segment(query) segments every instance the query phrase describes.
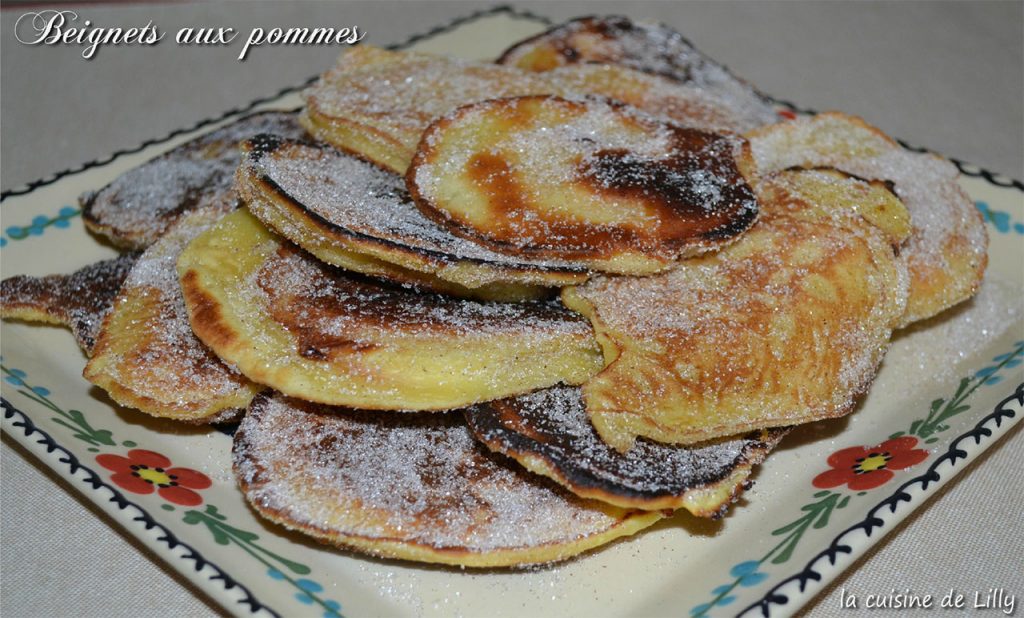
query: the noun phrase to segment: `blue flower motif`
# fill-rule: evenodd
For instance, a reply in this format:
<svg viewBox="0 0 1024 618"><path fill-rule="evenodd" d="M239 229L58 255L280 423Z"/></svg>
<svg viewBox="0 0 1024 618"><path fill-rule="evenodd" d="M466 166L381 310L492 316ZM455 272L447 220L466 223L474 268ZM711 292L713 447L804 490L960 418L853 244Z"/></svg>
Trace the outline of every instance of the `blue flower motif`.
<svg viewBox="0 0 1024 618"><path fill-rule="evenodd" d="M328 600L324 602L328 609L323 614L324 618L336 618L340 615L341 605L339 602L332 600Z"/></svg>
<svg viewBox="0 0 1024 618"><path fill-rule="evenodd" d="M991 375L997 371L997 366L986 366L976 372L975 376L980 378L987 377Z"/></svg>
<svg viewBox="0 0 1024 618"><path fill-rule="evenodd" d="M756 585L767 579L768 575L763 572L756 572L744 576L740 578L739 585L746 587L751 587Z"/></svg>
<svg viewBox="0 0 1024 618"><path fill-rule="evenodd" d="M1011 224L1011 217L1009 212L992 210L986 202L982 201L977 201L976 206L983 215L985 219L992 223L998 232L1003 233L1008 233L1012 230L1017 233L1024 235L1024 223L1019 222Z"/></svg>
<svg viewBox="0 0 1024 618"><path fill-rule="evenodd" d="M1010 229L1010 218L1009 213L1001 211L989 211L989 217L993 224L1000 233L1008 233Z"/></svg>
<svg viewBox="0 0 1024 618"><path fill-rule="evenodd" d="M996 384L1002 380L1002 376L994 375L994 374L998 367L992 366L987 366L976 372L975 377L981 379L983 384Z"/></svg>
<svg viewBox="0 0 1024 618"><path fill-rule="evenodd" d="M760 565L758 561L751 560L740 563L734 566L730 571L730 575L738 579L738 584L745 587L749 587L757 585L766 579L768 575L758 570Z"/></svg>
<svg viewBox="0 0 1024 618"><path fill-rule="evenodd" d="M5 381L13 385L18 386L24 386L25 384L23 378L25 378L27 374L23 371L19 369L9 369L9 375L4 378Z"/></svg>
<svg viewBox="0 0 1024 618"><path fill-rule="evenodd" d="M0 237L0 247L6 246L10 240L21 240L29 237L42 235L48 226L52 226L65 229L70 227L70 219L81 214L81 210L71 206L64 206L59 211L57 215L51 218L45 215L36 215L27 226L9 226L5 231L7 237Z"/></svg>
<svg viewBox="0 0 1024 618"><path fill-rule="evenodd" d="M305 605L313 605L317 600L311 595L324 591L323 586L316 581L305 578L300 578L293 583L302 591L294 594L294 598ZM333 600L327 600L322 602L326 608L323 614L323 618L338 618L340 615L341 604ZM285 574L274 568L269 568L266 575L278 581L286 579Z"/></svg>
<svg viewBox="0 0 1024 618"><path fill-rule="evenodd" d="M730 575L734 577L739 577L756 572L761 564L755 560L742 562L730 568Z"/></svg>
<svg viewBox="0 0 1024 618"><path fill-rule="evenodd" d="M690 611L690 616L699 616L704 614L712 608L712 604L708 603L704 603L693 607Z"/></svg>
<svg viewBox="0 0 1024 618"><path fill-rule="evenodd" d="M303 590L307 592L316 593L323 591L323 586L316 582L312 580L302 578L302 579L297 580L296 584Z"/></svg>
<svg viewBox="0 0 1024 618"><path fill-rule="evenodd" d="M51 393L46 387L36 386L31 388L33 392L41 396L46 397Z"/></svg>
<svg viewBox="0 0 1024 618"><path fill-rule="evenodd" d="M1018 355L1016 349L1014 352L1004 353L993 358L994 361L999 362L1008 361L1004 366L1008 368L1014 368L1024 363L1024 356Z"/></svg>

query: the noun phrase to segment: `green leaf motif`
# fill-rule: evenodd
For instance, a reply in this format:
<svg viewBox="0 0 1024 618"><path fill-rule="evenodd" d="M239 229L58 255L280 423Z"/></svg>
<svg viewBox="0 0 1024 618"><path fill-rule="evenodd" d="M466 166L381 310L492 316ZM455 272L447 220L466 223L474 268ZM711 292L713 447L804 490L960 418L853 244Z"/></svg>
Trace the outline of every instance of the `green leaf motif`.
<svg viewBox="0 0 1024 618"><path fill-rule="evenodd" d="M1019 359L1024 353L1024 342L1018 342L1011 353L1000 355L993 359L997 364L977 373L974 377L961 379L953 397L948 400L939 398L932 401L926 418L913 420L908 431L896 431L888 437L893 439L908 435L922 438L927 445L939 440L931 434L948 430L951 426L945 421L970 409L965 400L975 390L1007 365L1014 366L1021 364ZM816 501L802 506L800 510L803 515L771 532L773 537L784 537L759 559L746 561L740 564L783 564L791 559L796 548L808 530L826 528L835 510L847 507L852 497L824 490L812 494ZM732 582L712 589L713 600L698 605L691 609L690 614L692 618L701 618L733 597L727 596L738 586L743 585L743 574L737 574ZM866 491L859 491L856 496L868 495Z"/></svg>
<svg viewBox="0 0 1024 618"><path fill-rule="evenodd" d="M311 570L308 566L286 559L264 548L256 543L260 537L256 533L231 526L225 522L227 518L213 505L207 505L205 512L194 510L187 511L183 517L183 522L192 525L204 525L210 532L215 542L220 545L236 544L248 553L262 562L269 567L274 567L263 558L269 557L293 572L300 575L310 574Z"/></svg>
<svg viewBox="0 0 1024 618"><path fill-rule="evenodd" d="M0 370L6 375L5 382L25 387L17 389L18 393L55 413L59 417L50 417L52 422L71 431L73 437L93 446L107 445L113 447L116 443L110 430L93 428L81 411L73 409L65 410L58 405L49 398L50 391L40 386L32 386L26 381L28 376L22 371L18 369L12 369L0 364Z"/></svg>
<svg viewBox="0 0 1024 618"><path fill-rule="evenodd" d="M1019 363L1018 357L1024 354L1024 346L1018 342L1017 347L1009 353L1002 354L994 358L999 363L985 368L984 372L980 371L971 377L966 377L961 379L953 396L949 399L939 398L932 401L928 415L923 419L917 419L911 423L908 434L922 439L928 444L934 443L933 435L949 430L951 426L947 421L969 410L970 406L965 403L966 399L983 384L990 380L1009 364L1013 366Z"/></svg>
<svg viewBox="0 0 1024 618"><path fill-rule="evenodd" d="M184 513L182 521L190 525L203 525L209 530L215 542L221 545L234 544L273 573L275 579L285 580L297 591L295 595L307 599L303 602L317 603L324 611L324 615L338 616L338 604L334 601L326 601L318 596L316 591L310 589L308 580L296 580L283 571L280 567L297 575L307 575L312 572L309 566L285 558L267 549L258 543L260 537L256 533L229 525L226 516L220 513L217 507L208 503L204 511L190 510Z"/></svg>
<svg viewBox="0 0 1024 618"><path fill-rule="evenodd" d="M817 502L805 505L800 509L805 515L771 532L773 536L788 535L761 560L763 561L771 558L771 564L781 564L789 560L800 540L809 528L820 529L826 527L834 510L838 508L843 508L847 505L849 500L848 496L841 502L839 493L825 492L826 494ZM771 557L777 550L779 553ZM818 492L817 496L823 492Z"/></svg>

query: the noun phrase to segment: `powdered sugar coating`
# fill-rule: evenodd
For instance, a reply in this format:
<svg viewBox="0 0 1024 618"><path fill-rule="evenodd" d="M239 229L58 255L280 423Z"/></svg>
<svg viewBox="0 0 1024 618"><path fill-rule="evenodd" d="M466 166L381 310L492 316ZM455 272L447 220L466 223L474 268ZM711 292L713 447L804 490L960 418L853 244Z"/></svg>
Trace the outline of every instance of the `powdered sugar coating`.
<svg viewBox="0 0 1024 618"><path fill-rule="evenodd" d="M701 53L680 33L664 25L637 23L624 16L579 17L511 47L498 61L505 65L513 65L534 70L546 70L567 64L584 63L613 64L664 77L709 94L722 101L750 126L757 126L774 122L777 118L772 104L749 85L731 74L726 68ZM530 57L542 50L538 57Z"/></svg>
<svg viewBox="0 0 1024 618"><path fill-rule="evenodd" d="M424 253L424 257L443 265L461 261L475 262L487 265L540 270L565 270L577 272L581 269L564 261L527 259L498 253L471 241L455 235L422 214L410 198L403 177L358 158L325 146L278 140L274 137L263 136L262 141L272 143L270 153L255 147L244 159L242 173L263 179L300 206L325 222L350 234L360 235ZM289 238L302 236L304 229L281 230Z"/></svg>
<svg viewBox="0 0 1024 618"><path fill-rule="evenodd" d="M408 557L394 543L411 549L488 554L574 543L618 526L627 514L619 510L595 507L491 454L474 441L458 413L387 415L309 405L277 395L256 398L235 439L234 453L235 471L248 500L260 511L278 521L340 544L356 543L364 551Z"/></svg>
<svg viewBox="0 0 1024 618"><path fill-rule="evenodd" d="M313 134L320 139L353 150L398 173L404 173L423 131L430 122L463 104L492 98L552 92L552 86L546 78L513 68L411 52L393 52L361 45L341 55L336 65L303 93L307 103L303 120ZM355 143L350 136L338 135L338 129L345 131L353 130L359 135Z"/></svg>
<svg viewBox="0 0 1024 618"><path fill-rule="evenodd" d="M583 386L588 412L603 439L622 451L637 434L669 443L688 443L763 427L788 425L847 413L872 380L906 300L906 276L882 231L858 220L842 221L810 210L782 212L766 206L767 215L735 243L711 256L681 261L668 272L648 278L594 277L586 285L562 291L565 303L590 317L610 365ZM759 190L759 200L769 195Z"/></svg>
<svg viewBox="0 0 1024 618"><path fill-rule="evenodd" d="M601 67L567 67L547 73L535 73L515 68L409 52L393 52L363 46L342 54L336 66L322 76L320 80L303 93L308 103L301 120L317 138L357 153L395 172L404 173L416 150L420 137L431 121L451 113L460 106L493 99L533 95L576 97L594 95L618 100L677 123L706 129L738 131L765 124L743 105L694 84L684 84L623 66Z"/></svg>
<svg viewBox="0 0 1024 618"><path fill-rule="evenodd" d="M83 194L79 199L83 207L83 218L89 228L110 238L115 244L142 249L153 243L184 214L195 209L216 209L225 212L236 207L237 197L233 189L233 176L241 157L237 147L240 141L259 133L271 132L298 139L305 131L297 124L295 112L263 112L248 116L197 138L122 174L99 191Z"/></svg>
<svg viewBox="0 0 1024 618"><path fill-rule="evenodd" d="M760 461L781 434L759 439L757 434L686 447L669 446L642 440L626 453L620 453L603 442L590 423L579 388L560 385L515 398L481 404L468 409L466 413L471 430L492 449L520 460L534 457L542 459L554 478L574 491L583 495L597 494L607 499L640 504L658 502L657 508L677 507L684 502L687 492L719 482L742 466L749 466ZM737 487L729 486L711 500L698 502L703 513L718 513L735 494Z"/></svg>
<svg viewBox="0 0 1024 618"><path fill-rule="evenodd" d="M859 118L836 113L827 113L812 117L803 117L748 134L758 174L767 174L792 167L812 167L829 166L864 179L888 181L909 212L913 233L900 253L911 273L911 296L904 324L930 316L971 296L977 288L987 262L987 234L981 216L957 181L960 173L951 162L934 154L910 152Z"/></svg>
<svg viewBox="0 0 1024 618"><path fill-rule="evenodd" d="M219 413L226 407L245 406L254 389L243 376L223 362L195 336L190 325L176 271L177 258L190 241L210 227L223 215L217 210L199 210L188 214L142 254L128 275L115 303L113 311L100 332L94 355L84 371L86 378L106 389L119 402L156 415L186 418L199 418Z"/></svg>
<svg viewBox="0 0 1024 618"><path fill-rule="evenodd" d="M648 114L669 120L683 126L718 132L742 133L771 121L774 115L766 116L762 113L753 113L750 107L741 101L695 84L683 83L616 64L570 64L553 70L545 74L567 92L594 94L623 102L642 110Z"/></svg>
<svg viewBox="0 0 1024 618"><path fill-rule="evenodd" d="M0 285L0 309L4 317L13 317L30 321L55 320L69 327L78 343L87 354L91 353L104 319L111 310L116 296L129 272L139 257L139 253L128 253L115 258L88 265L68 275L51 275L43 277L34 277L21 275L5 279Z"/></svg>
<svg viewBox="0 0 1024 618"><path fill-rule="evenodd" d="M640 274L663 270L676 257L695 254L728 241L753 224L757 211L756 199L737 169L736 156L742 152L741 139L674 125L620 103L607 100L533 96L486 101L462 107L431 125L424 135L406 179L420 209L468 238L511 253L570 259L597 271Z"/></svg>

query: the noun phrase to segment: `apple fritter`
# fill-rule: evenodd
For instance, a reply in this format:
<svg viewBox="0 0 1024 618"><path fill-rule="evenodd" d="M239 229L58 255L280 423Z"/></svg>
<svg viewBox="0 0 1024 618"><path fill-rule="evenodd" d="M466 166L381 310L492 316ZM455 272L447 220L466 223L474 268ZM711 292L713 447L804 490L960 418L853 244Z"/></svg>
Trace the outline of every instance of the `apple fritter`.
<svg viewBox="0 0 1024 618"><path fill-rule="evenodd" d="M382 557L470 567L502 567L559 561L636 532L660 520L662 513L623 509L579 498L491 453L474 441L459 413L381 415L377 413L316 405L276 395L260 395L254 400L235 437L233 452L235 474L248 502L266 518L331 544Z"/></svg>
<svg viewBox="0 0 1024 618"><path fill-rule="evenodd" d="M262 222L327 263L358 272L456 296L486 300L519 301L549 296L548 286L559 286L586 281L587 273L581 267L555 261L519 259L497 253L452 234L421 214L409 197L403 177L330 147L282 139L264 135L245 143L246 154L237 174L237 189L250 210Z"/></svg>
<svg viewBox="0 0 1024 618"><path fill-rule="evenodd" d="M744 489L753 467L761 462L789 430L776 428L691 446L671 446L640 440L624 455L604 443L588 420L580 388L560 385L522 396L479 404L464 411L473 435L495 451L514 458L531 471L555 480L578 496L600 500L620 507L650 510L684 508L695 516L720 517Z"/></svg>
<svg viewBox="0 0 1024 618"><path fill-rule="evenodd" d="M83 372L85 378L106 391L119 404L138 409L150 415L197 423L219 422L238 409L244 408L260 388L226 365L195 337L189 325L175 269L175 260L192 239L211 226L223 215L215 209L194 211L183 216L168 232L141 255L124 282L98 334L92 356Z"/></svg>
<svg viewBox="0 0 1024 618"><path fill-rule="evenodd" d="M784 212L794 215L809 213L812 217L825 214L843 219L858 217L879 229L897 251L911 237L912 229L909 212L901 200L893 193L890 185L880 181L865 181L831 168L819 169L792 169L772 174L769 182L764 188L773 198L765 201L765 209L769 215L773 212Z"/></svg>
<svg viewBox="0 0 1024 618"><path fill-rule="evenodd" d="M335 67L304 93L307 104L300 121L316 138L359 155L397 173L404 174L416 150L421 135L430 123L465 104L491 99L530 95L553 95L571 97L594 95L615 99L671 121L708 130L743 131L765 123L753 117L744 102L692 84L688 85L621 66L569 66L542 75L515 68L410 52L393 52L363 45L343 53Z"/></svg>
<svg viewBox="0 0 1024 618"><path fill-rule="evenodd" d="M832 167L865 179L888 181L909 212L912 234L900 254L910 273L910 297L900 326L932 316L974 295L987 265L987 235L982 216L957 181L960 172L947 160L934 154L911 152L862 119L837 112L830 112L765 127L748 134L757 172L767 175L791 167Z"/></svg>
<svg viewBox="0 0 1024 618"><path fill-rule="evenodd" d="M411 52L395 52L362 45L342 53L336 65L303 94L307 102L300 121L317 138L358 154L396 173L404 174L425 128L435 119L466 103L499 97L551 92L552 87L546 78L513 68Z"/></svg>
<svg viewBox="0 0 1024 618"><path fill-rule="evenodd" d="M178 269L193 330L209 347L251 379L298 398L328 404L382 410L443 410L530 391L562 381L578 384L601 369L601 354L588 323L555 303L481 303L396 288L330 267L272 234L245 210L238 210L192 242L178 260Z"/></svg>
<svg viewBox="0 0 1024 618"><path fill-rule="evenodd" d="M565 94L595 95L625 103L652 115L684 126L703 129L707 131L741 133L765 124L758 119L751 119L748 111L734 101L695 86L683 84L664 77L635 70L622 65L606 64L570 64L544 74L557 86L556 90Z"/></svg>
<svg viewBox="0 0 1024 618"><path fill-rule="evenodd" d="M86 266L68 275L51 275L40 277L21 275L8 278L0 282L0 317L35 322L64 325L70 328L78 344L87 355L91 355L103 320L113 307L114 300L124 281L140 254L133 252Z"/></svg>
<svg viewBox="0 0 1024 618"><path fill-rule="evenodd" d="M571 20L511 47L497 60L501 64L538 72L556 70L560 67L584 64L616 65L666 78L709 94L720 100L740 118L744 126L753 127L774 122L778 119L771 102L745 82L735 77L724 67L700 52L678 32L663 25L636 23L623 16L591 16Z"/></svg>
<svg viewBox="0 0 1024 618"><path fill-rule="evenodd" d="M712 255L681 261L671 271L649 278L602 277L562 292L564 304L590 317L608 366L582 387L588 413L601 438L621 452L629 450L638 435L666 443L692 443L769 427L783 426L843 415L851 411L857 397L869 386L907 302L907 272L894 253L889 235L856 214L856 204L810 204L808 194L836 199L859 193L848 190L791 191L766 177L756 184L764 209L761 220L735 243ZM828 176L803 182L863 182L845 177Z"/></svg>
<svg viewBox="0 0 1024 618"><path fill-rule="evenodd" d="M124 173L99 191L85 193L79 199L83 209L83 221L88 229L107 238L116 245L136 249L143 249L154 242L187 212L197 209L218 209L225 213L237 206L237 198L232 188L233 175L241 157L236 147L240 141L258 133L270 132L289 137L301 137L306 132L297 124L297 114L290 112L263 112L250 115L183 144L170 151Z"/></svg>
<svg viewBox="0 0 1024 618"><path fill-rule="evenodd" d="M757 215L757 200L741 175L735 158L744 152L742 139L668 124L621 104L598 100L570 100L553 97L535 96L487 101L465 106L429 126L407 175L407 184L422 212L461 235L510 255L574 261L596 271L642 275L663 270L679 257L697 254L729 242L752 225Z"/></svg>

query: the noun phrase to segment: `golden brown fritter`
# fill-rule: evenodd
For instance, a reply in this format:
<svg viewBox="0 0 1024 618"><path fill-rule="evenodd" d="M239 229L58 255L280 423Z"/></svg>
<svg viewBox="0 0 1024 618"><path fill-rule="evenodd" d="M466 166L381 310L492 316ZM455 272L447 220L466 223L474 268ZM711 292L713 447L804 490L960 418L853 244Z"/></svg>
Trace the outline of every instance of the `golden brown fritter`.
<svg viewBox="0 0 1024 618"><path fill-rule="evenodd" d="M245 407L259 388L235 370L226 365L195 337L190 327L175 269L176 258L191 240L216 222L223 214L215 210L199 210L186 214L162 237L141 255L129 274L99 332L92 357L83 371L84 378L106 390L117 403L157 416L192 422L219 422L234 411Z"/></svg>
<svg viewBox="0 0 1024 618"><path fill-rule="evenodd" d="M491 453L473 440L459 413L389 415L306 403L276 395L258 395L236 434L233 451L236 476L248 501L262 516L331 544L382 557L472 567L500 567L560 561L647 527L662 518L662 513L622 509L579 498Z"/></svg>
<svg viewBox="0 0 1024 618"><path fill-rule="evenodd" d="M562 292L565 304L591 318L608 363L604 370L582 386L587 410L600 436L619 451L629 450L638 435L662 442L689 444L761 428L791 425L846 414L870 384L906 303L906 274L886 234L859 215L853 205L808 203L808 194L839 199L859 192L842 190L791 191L766 179L757 182L758 198L765 205L761 220L735 243L714 254L681 261L669 272L648 278L602 277ZM816 175L806 183L856 183L855 178Z"/></svg>
<svg viewBox="0 0 1024 618"><path fill-rule="evenodd" d="M331 268L272 234L245 210L238 210L191 243L177 263L192 328L202 341L252 380L298 398L330 404L382 410L443 410L533 390L562 381L579 384L601 368L600 353L587 322L555 303L482 303L400 289Z"/></svg>
<svg viewBox="0 0 1024 618"><path fill-rule="evenodd" d="M599 100L569 100L555 97L535 96L487 101L462 107L428 127L407 176L407 184L422 212L460 235L508 255L563 260L606 273L647 274L668 268L678 257L698 254L731 241L754 223L758 212L755 196L741 175L736 158L744 154L742 139L683 127L661 121L623 105Z"/></svg>

